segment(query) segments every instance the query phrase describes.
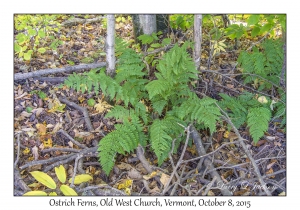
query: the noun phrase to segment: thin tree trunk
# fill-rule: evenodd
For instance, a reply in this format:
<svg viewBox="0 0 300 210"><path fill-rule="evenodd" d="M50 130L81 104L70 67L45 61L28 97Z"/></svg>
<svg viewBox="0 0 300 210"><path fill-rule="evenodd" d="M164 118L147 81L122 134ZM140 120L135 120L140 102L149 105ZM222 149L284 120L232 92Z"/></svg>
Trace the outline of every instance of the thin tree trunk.
<svg viewBox="0 0 300 210"><path fill-rule="evenodd" d="M148 34L151 35L152 33L157 31L156 22L156 15L139 15L140 23L142 27L143 31L144 34Z"/></svg>
<svg viewBox="0 0 300 210"><path fill-rule="evenodd" d="M107 28L106 47L106 58L107 66L106 68L107 74L113 77L115 74L115 34L115 16L113 15L107 15Z"/></svg>
<svg viewBox="0 0 300 210"><path fill-rule="evenodd" d="M201 14L199 15L194 15L194 48L194 55L193 55L196 68L199 69L200 65L201 57L201 51L202 33L202 16Z"/></svg>

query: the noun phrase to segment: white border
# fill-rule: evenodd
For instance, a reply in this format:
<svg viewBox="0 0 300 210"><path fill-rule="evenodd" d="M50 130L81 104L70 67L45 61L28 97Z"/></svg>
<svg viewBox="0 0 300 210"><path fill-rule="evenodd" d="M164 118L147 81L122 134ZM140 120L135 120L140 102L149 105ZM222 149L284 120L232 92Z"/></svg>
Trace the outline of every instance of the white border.
<svg viewBox="0 0 300 210"><path fill-rule="evenodd" d="M1 37L1 80L0 84L1 96L1 112L0 127L1 143L0 172L1 176L0 189L1 196L0 206L8 209L54 209L48 203L50 198L37 197L33 198L13 197L13 158L12 154L13 148L13 53L13 13L100 13L98 14L116 13L122 14L129 13L133 14L138 13L184 13L188 14L199 13L207 14L208 13L287 13L287 53L288 57L287 62L287 67L289 70L287 74L288 100L287 122L288 142L287 197L274 197L270 198L264 197L218 197L219 200L249 200L253 203L251 209L262 209L266 208L270 209L285 208L288 206L297 206L299 180L295 178L299 176L299 167L297 153L299 154L299 149L296 145L299 141L296 137L298 133L296 132L299 126L297 114L299 109L297 105L299 94L297 94L298 88L295 84L299 84L298 77L299 67L299 21L298 6L288 1L260 0L243 1L239 0L231 1L218 0L210 1L197 1L183 0L179 1L175 0L171 1L154 0L144 1L113 0L109 1L76 1L72 0L54 1L24 1L17 0L13 1L1 1L1 17L0 22L1 29L0 33ZM172 200L186 200L192 197L173 197ZM84 199L98 201L103 198L95 197L89 197ZM144 200L153 199L156 197L143 197ZM140 209L140 207L130 207L130 209ZM81 207L72 207L72 209L78 209ZM104 207L98 207L102 209L107 209ZM198 200L199 196L194 198Z"/></svg>

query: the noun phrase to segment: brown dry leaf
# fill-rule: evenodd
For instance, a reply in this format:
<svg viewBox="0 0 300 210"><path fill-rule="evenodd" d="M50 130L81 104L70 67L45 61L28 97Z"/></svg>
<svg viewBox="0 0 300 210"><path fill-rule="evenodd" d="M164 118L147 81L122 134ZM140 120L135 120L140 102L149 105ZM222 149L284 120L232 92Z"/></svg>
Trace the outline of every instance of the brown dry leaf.
<svg viewBox="0 0 300 210"><path fill-rule="evenodd" d="M273 169L271 167L266 173L266 174L270 174L274 173ZM275 178L275 176L270 176L270 178Z"/></svg>
<svg viewBox="0 0 300 210"><path fill-rule="evenodd" d="M170 178L170 176L164 173L162 173L160 180L164 186L165 188L166 186L166 185L168 181Z"/></svg>
<svg viewBox="0 0 300 210"><path fill-rule="evenodd" d="M252 142L252 145L258 147L259 147L264 144L267 143L267 140L262 139L264 140L260 140L256 143Z"/></svg>
<svg viewBox="0 0 300 210"><path fill-rule="evenodd" d="M52 132L53 134L57 133L60 129L61 127L62 129L62 123L60 123L58 122L54 127Z"/></svg>
<svg viewBox="0 0 300 210"><path fill-rule="evenodd" d="M117 165L119 169L124 170L124 169L128 171L131 170L132 166L129 164L122 162L118 165Z"/></svg>
<svg viewBox="0 0 300 210"><path fill-rule="evenodd" d="M265 138L270 141L273 141L277 138L274 136L266 136Z"/></svg>
<svg viewBox="0 0 300 210"><path fill-rule="evenodd" d="M40 134L41 136L46 134L46 129L47 129L45 125L43 124L38 124L40 123L36 124L36 128L38 129L39 136Z"/></svg>
<svg viewBox="0 0 300 210"><path fill-rule="evenodd" d="M228 177L233 175L233 170L230 170L226 171L226 172L222 174L225 179Z"/></svg>
<svg viewBox="0 0 300 210"><path fill-rule="evenodd" d="M34 156L34 160L38 160L39 156L38 151L38 149L35 145L32 149L32 153Z"/></svg>
<svg viewBox="0 0 300 210"><path fill-rule="evenodd" d="M160 193L160 189L156 186L154 188L149 191L149 192L151 195L155 195L159 193Z"/></svg>
<svg viewBox="0 0 300 210"><path fill-rule="evenodd" d="M41 152L44 148L44 144L42 144L44 143L40 144L39 149L40 147Z"/></svg>
<svg viewBox="0 0 300 210"><path fill-rule="evenodd" d="M72 141L69 141L68 143L69 147L73 148L73 144L74 145Z"/></svg>
<svg viewBox="0 0 300 210"><path fill-rule="evenodd" d="M37 109L33 109L32 112L36 114L37 117L39 117L39 116L44 110L44 108L35 108Z"/></svg>
<svg viewBox="0 0 300 210"><path fill-rule="evenodd" d="M281 143L276 141L274 143L275 146L279 146L280 148L281 144Z"/></svg>
<svg viewBox="0 0 300 210"><path fill-rule="evenodd" d="M128 173L129 178L134 179L138 179L138 180L143 178L143 177L136 169L132 168L131 169Z"/></svg>
<svg viewBox="0 0 300 210"><path fill-rule="evenodd" d="M143 167L142 163L140 163L135 166L135 167L139 172L143 174L147 174L147 172L145 168Z"/></svg>

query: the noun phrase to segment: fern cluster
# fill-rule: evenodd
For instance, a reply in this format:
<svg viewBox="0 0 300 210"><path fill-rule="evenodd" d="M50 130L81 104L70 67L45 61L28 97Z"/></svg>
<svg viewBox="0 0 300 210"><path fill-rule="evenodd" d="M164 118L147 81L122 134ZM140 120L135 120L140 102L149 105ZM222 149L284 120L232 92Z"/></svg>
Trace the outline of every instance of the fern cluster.
<svg viewBox="0 0 300 210"><path fill-rule="evenodd" d="M257 48L253 48L253 52L242 51L239 56L238 61L242 68L244 73L256 74L269 81L275 84L279 85L280 79L280 75L282 67L283 61L283 42L277 38L277 40L267 39L261 45L261 51ZM253 82L259 85L259 90L271 88L271 84L260 78L252 75L245 74L244 79L244 83L247 84Z"/></svg>
<svg viewBox="0 0 300 210"><path fill-rule="evenodd" d="M265 131L267 131L269 123L271 116L271 111L269 107L270 103L264 105L260 103L255 99L253 94L245 92L238 97L234 98L229 96L225 94L218 94L224 99L218 102L218 103L228 114L236 128L240 128L245 122L249 128L250 133L255 143L263 136Z"/></svg>
<svg viewBox="0 0 300 210"><path fill-rule="evenodd" d="M116 74L113 79L105 74L104 69L96 69L82 75L74 74L68 78L65 84L79 91L93 91L97 93L101 90L102 94L109 97L116 105L106 114L105 118L115 118L121 123L115 125L115 129L99 141L99 160L104 171L108 174L113 167L116 155L132 152L139 144L144 146L149 142L158 160L158 164L162 164L169 154L172 148L172 140L177 139L174 145L178 146L181 140L184 139L182 134L184 129L181 125L186 126L189 122L194 121L201 125L206 129L215 130L215 126L220 114L218 108L214 105L215 100L209 98L199 99L191 90L191 81L197 79L197 72L194 64L187 50L191 44L187 42L180 47L176 45L159 60L156 64L157 73L155 73L156 79L152 81L145 79L145 67L140 55L130 48L126 42L116 39L116 55L118 60L116 68Z"/></svg>

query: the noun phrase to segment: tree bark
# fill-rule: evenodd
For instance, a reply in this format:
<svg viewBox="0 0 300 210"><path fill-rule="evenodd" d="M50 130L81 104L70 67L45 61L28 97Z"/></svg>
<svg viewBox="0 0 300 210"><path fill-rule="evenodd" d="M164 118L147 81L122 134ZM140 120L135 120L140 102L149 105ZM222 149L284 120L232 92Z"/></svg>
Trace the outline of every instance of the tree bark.
<svg viewBox="0 0 300 210"><path fill-rule="evenodd" d="M196 68L198 70L200 66L201 56L201 51L202 33L202 16L201 14L199 15L194 15L194 48L194 55L193 55Z"/></svg>
<svg viewBox="0 0 300 210"><path fill-rule="evenodd" d="M106 55L107 69L106 67L107 74L111 76L112 78L115 74L115 59L116 61L115 54L115 16L113 15L107 15L107 28L106 47Z"/></svg>

